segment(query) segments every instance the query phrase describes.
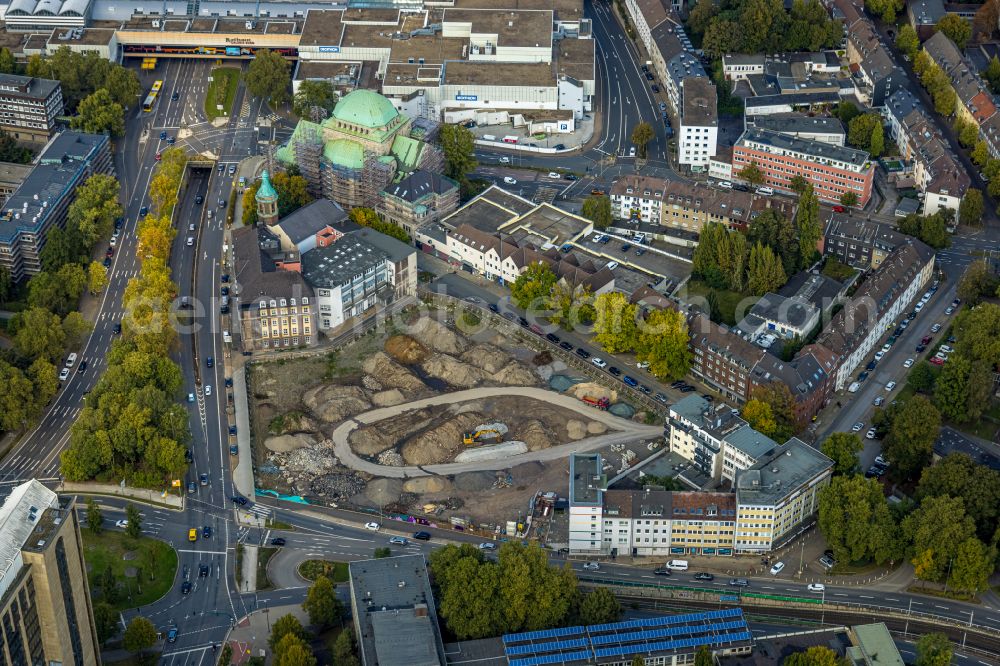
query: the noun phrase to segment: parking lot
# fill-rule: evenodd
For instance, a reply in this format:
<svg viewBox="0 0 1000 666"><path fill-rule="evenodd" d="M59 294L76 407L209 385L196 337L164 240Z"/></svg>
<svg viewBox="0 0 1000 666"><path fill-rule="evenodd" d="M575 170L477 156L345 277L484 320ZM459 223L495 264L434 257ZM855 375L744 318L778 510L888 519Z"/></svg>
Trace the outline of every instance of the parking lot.
<svg viewBox="0 0 1000 666"><path fill-rule="evenodd" d="M638 243L636 237L631 238L605 233L594 233L588 237L578 239L574 244L594 257L595 262L607 264L612 263L611 267L616 279L616 287L627 294L644 285L658 285L664 281L670 286L676 285L690 274L691 268L690 264L667 254L664 250L651 246L648 242Z"/></svg>

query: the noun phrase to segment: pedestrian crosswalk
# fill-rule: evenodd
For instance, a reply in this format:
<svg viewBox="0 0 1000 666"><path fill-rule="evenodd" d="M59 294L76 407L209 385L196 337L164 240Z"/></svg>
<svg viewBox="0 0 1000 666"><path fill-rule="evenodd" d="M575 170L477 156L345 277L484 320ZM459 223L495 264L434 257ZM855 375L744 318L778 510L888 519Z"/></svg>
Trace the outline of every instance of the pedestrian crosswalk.
<svg viewBox="0 0 1000 666"><path fill-rule="evenodd" d="M248 509L248 512L257 516L264 518L270 517L272 512L270 508L259 504L253 506Z"/></svg>

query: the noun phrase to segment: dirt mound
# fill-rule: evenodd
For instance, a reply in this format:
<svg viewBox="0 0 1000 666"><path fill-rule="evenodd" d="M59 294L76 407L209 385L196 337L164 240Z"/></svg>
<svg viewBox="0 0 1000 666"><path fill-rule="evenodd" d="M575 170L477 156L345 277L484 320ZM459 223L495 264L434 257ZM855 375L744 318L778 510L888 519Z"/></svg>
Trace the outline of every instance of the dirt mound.
<svg viewBox="0 0 1000 666"><path fill-rule="evenodd" d="M495 472L473 472L461 473L456 476L453 483L456 489L466 491L478 491L487 490L491 488L496 480Z"/></svg>
<svg viewBox="0 0 1000 666"><path fill-rule="evenodd" d="M575 384L568 388L565 392L581 400L585 395L596 399L607 398L613 403L617 401L617 392L611 389L605 387L597 383L586 382Z"/></svg>
<svg viewBox="0 0 1000 666"><path fill-rule="evenodd" d="M383 407L397 405L406 401L405 397L399 389L391 389L390 390L382 391L373 395L371 399L373 404L378 407Z"/></svg>
<svg viewBox="0 0 1000 666"><path fill-rule="evenodd" d="M282 415L279 421L270 420L271 427L278 426L277 435L299 433L310 433L319 431L319 424L307 415L298 411L291 411Z"/></svg>
<svg viewBox="0 0 1000 666"><path fill-rule="evenodd" d="M365 483L360 477L352 473L333 473L314 478L309 485L310 492L314 495L336 499L346 498L355 495L365 488Z"/></svg>
<svg viewBox="0 0 1000 666"><path fill-rule="evenodd" d="M516 484L520 484L530 482L541 476L545 471L545 467L542 463L536 462L529 462L516 466L510 470L513 480Z"/></svg>
<svg viewBox="0 0 1000 666"><path fill-rule="evenodd" d="M608 429L607 425L603 423L595 421L592 421L587 424L587 433L590 435L597 435L604 434Z"/></svg>
<svg viewBox="0 0 1000 666"><path fill-rule="evenodd" d="M466 341L451 330L436 320L429 317L421 317L410 329L411 335L424 345L438 352L459 355L468 347Z"/></svg>
<svg viewBox="0 0 1000 666"><path fill-rule="evenodd" d="M384 387L400 389L406 391L415 391L425 387L423 382L404 367L392 359L384 352L377 352L363 362L362 368L364 372L372 376Z"/></svg>
<svg viewBox="0 0 1000 666"><path fill-rule="evenodd" d="M368 483L363 494L370 502L377 506L383 506L394 503L399 499L403 486L402 481L398 479L378 478Z"/></svg>
<svg viewBox="0 0 1000 666"><path fill-rule="evenodd" d="M348 416L357 414L367 410L372 406L366 398L364 392L360 387L333 385L325 385L308 390L302 397L303 402L313 413L318 418L327 422L340 422Z"/></svg>
<svg viewBox="0 0 1000 666"><path fill-rule="evenodd" d="M537 383L536 375L530 370L521 364L516 362L511 362L498 373L495 374L493 378L495 382L513 386L531 386Z"/></svg>
<svg viewBox="0 0 1000 666"><path fill-rule="evenodd" d="M410 336L401 334L390 337L386 342L384 346L384 350L393 360L404 365L419 364L429 356L429 350L419 342Z"/></svg>
<svg viewBox="0 0 1000 666"><path fill-rule="evenodd" d="M293 435L284 435L267 438L264 442L264 446L269 450L276 452L288 452L315 444L315 439L309 435L305 434L297 434Z"/></svg>
<svg viewBox="0 0 1000 666"><path fill-rule="evenodd" d="M420 431L432 424L433 420L426 411L407 412L406 418L385 419L374 424L357 429L351 435L349 440L352 450L361 455L368 455L373 456L396 446L398 442L408 439L411 435Z"/></svg>
<svg viewBox="0 0 1000 666"><path fill-rule="evenodd" d="M444 354L436 354L424 362L422 366L427 375L440 379L455 387L462 388L469 388L480 385L486 380L486 374L478 368Z"/></svg>
<svg viewBox="0 0 1000 666"><path fill-rule="evenodd" d="M523 426L519 428L515 434L518 439L526 443L529 451L534 451L549 448L552 444L552 438L545 427L544 424L537 420L530 420Z"/></svg>
<svg viewBox="0 0 1000 666"><path fill-rule="evenodd" d="M490 344L477 344L462 355L460 360L473 365L491 374L496 374L510 362L510 358L508 354Z"/></svg>
<svg viewBox="0 0 1000 666"><path fill-rule="evenodd" d="M567 436L572 440L579 440L584 438L587 434L587 427L585 423L575 419L570 419L566 424Z"/></svg>
<svg viewBox="0 0 1000 666"><path fill-rule="evenodd" d="M458 415L415 436L403 445L400 451L407 465L423 465L450 462L455 454L466 448L462 441L462 435L484 419L482 414L473 412Z"/></svg>
<svg viewBox="0 0 1000 666"><path fill-rule="evenodd" d="M445 477L418 477L420 478L410 479L404 482L403 489L405 492L416 493L420 494L441 492L447 490L451 485Z"/></svg>

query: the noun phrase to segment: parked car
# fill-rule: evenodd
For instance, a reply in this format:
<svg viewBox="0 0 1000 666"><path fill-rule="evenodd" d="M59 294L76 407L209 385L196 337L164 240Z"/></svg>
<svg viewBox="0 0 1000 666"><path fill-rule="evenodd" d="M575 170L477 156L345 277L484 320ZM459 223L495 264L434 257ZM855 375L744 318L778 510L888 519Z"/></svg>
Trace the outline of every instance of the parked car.
<svg viewBox="0 0 1000 666"><path fill-rule="evenodd" d="M914 362L915 362L913 358L909 358L903 363L904 368L909 368L913 366Z"/></svg>
<svg viewBox="0 0 1000 666"><path fill-rule="evenodd" d="M710 581L714 580L714 575L709 573L701 572L694 575L694 580L705 581Z"/></svg>
<svg viewBox="0 0 1000 666"><path fill-rule="evenodd" d="M599 570L599 563L595 562L587 562L583 564L583 569L590 571L594 571Z"/></svg>
<svg viewBox="0 0 1000 666"><path fill-rule="evenodd" d="M618 377L622 375L621 370L614 366L610 366L607 371L612 375L616 377Z"/></svg>
<svg viewBox="0 0 1000 666"><path fill-rule="evenodd" d="M420 540L426 541L430 540L432 536L429 532L423 531L418 531L413 534L413 538Z"/></svg>
<svg viewBox="0 0 1000 666"><path fill-rule="evenodd" d="M836 562L832 555L827 555L825 554L819 558L819 562L824 568L828 569L832 569L836 564Z"/></svg>
<svg viewBox="0 0 1000 666"><path fill-rule="evenodd" d="M405 546L409 544L408 540L404 537L398 536L394 536L389 539L389 543L392 545L400 545Z"/></svg>
<svg viewBox="0 0 1000 666"><path fill-rule="evenodd" d="M378 531L380 528L380 524L376 522L368 522L365 524L365 528L372 531Z"/></svg>
<svg viewBox="0 0 1000 666"><path fill-rule="evenodd" d="M495 550L497 545L493 542L483 542L477 545L480 550Z"/></svg>
<svg viewBox="0 0 1000 666"><path fill-rule="evenodd" d="M821 583L810 583L807 587L808 591L817 593L821 593L825 592L825 585Z"/></svg>
<svg viewBox="0 0 1000 666"><path fill-rule="evenodd" d="M654 575L665 576L670 576L671 572L668 568L664 567L659 567L653 570Z"/></svg>
<svg viewBox="0 0 1000 666"><path fill-rule="evenodd" d="M748 587L750 583L746 578L733 578L727 583L731 586L738 587Z"/></svg>
<svg viewBox="0 0 1000 666"><path fill-rule="evenodd" d="M894 381L889 381L885 386L885 391L887 392L891 392L896 387L897 383Z"/></svg>
<svg viewBox="0 0 1000 666"><path fill-rule="evenodd" d="M779 561L772 566L769 573L773 576L779 574L785 567L784 562Z"/></svg>
<svg viewBox="0 0 1000 666"><path fill-rule="evenodd" d="M589 358L590 354L589 352L582 348L577 348L575 352L580 357L585 359Z"/></svg>
<svg viewBox="0 0 1000 666"><path fill-rule="evenodd" d="M941 330L942 326L938 323L935 323L930 329L932 333L936 333Z"/></svg>
<svg viewBox="0 0 1000 666"><path fill-rule="evenodd" d="M854 424L851 428L852 432L858 432L862 430L864 426L864 423L859 421Z"/></svg>
<svg viewBox="0 0 1000 666"><path fill-rule="evenodd" d="M865 435L866 439L872 440L876 438L876 429L873 427L867 431Z"/></svg>
<svg viewBox="0 0 1000 666"><path fill-rule="evenodd" d="M594 357L590 362L597 367L604 368L608 365L605 361L598 357Z"/></svg>

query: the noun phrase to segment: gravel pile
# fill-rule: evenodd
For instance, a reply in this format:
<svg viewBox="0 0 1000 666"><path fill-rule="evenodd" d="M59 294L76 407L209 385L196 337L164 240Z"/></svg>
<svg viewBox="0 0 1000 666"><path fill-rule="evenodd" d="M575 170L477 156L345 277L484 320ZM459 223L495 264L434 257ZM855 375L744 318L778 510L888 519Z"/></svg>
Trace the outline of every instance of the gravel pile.
<svg viewBox="0 0 1000 666"><path fill-rule="evenodd" d="M310 492L318 496L333 499L341 499L350 497L359 494L365 487L365 482L355 474L345 473L333 473L314 478L310 484Z"/></svg>
<svg viewBox="0 0 1000 666"><path fill-rule="evenodd" d="M496 474L492 472L484 472L469 472L456 475L453 483L455 488L464 491L481 491L491 489L496 478Z"/></svg>

